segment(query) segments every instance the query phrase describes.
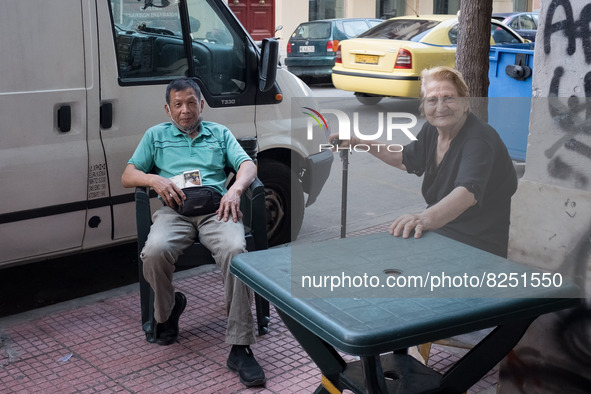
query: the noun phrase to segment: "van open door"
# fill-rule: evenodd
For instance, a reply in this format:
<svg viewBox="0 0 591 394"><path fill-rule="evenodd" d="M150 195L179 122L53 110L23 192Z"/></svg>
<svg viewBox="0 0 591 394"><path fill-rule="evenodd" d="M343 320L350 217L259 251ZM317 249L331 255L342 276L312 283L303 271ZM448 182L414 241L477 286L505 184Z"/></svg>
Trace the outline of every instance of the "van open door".
<svg viewBox="0 0 591 394"><path fill-rule="evenodd" d="M136 231L133 204L133 190L122 188L120 177L128 161L146 130L159 123L170 121L164 110L166 85L176 77L193 77L200 86L205 103L203 114L205 120L221 123L230 129L237 138L256 136L255 119L258 81L258 59L255 46L226 6L221 1L203 0L161 1L111 0L98 6L99 19L101 106L109 106L111 123L101 126L101 136L110 180L109 184L113 203L114 222L113 235L116 241L135 238Z"/></svg>

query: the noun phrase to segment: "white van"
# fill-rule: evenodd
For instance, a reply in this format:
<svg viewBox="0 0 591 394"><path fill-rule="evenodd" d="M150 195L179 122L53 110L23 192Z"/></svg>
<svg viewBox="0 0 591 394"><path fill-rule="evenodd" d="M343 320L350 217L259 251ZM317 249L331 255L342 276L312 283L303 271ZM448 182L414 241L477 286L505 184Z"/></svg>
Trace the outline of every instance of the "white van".
<svg viewBox="0 0 591 394"><path fill-rule="evenodd" d="M333 158L331 152L317 149L326 136L307 137L305 116L293 117L294 109L309 106L310 89L286 70L277 69L276 47L271 39L260 50L222 0L51 0L3 0L0 21L0 182L2 193L0 204L0 267L134 241L136 235L133 190L123 188L120 182L121 174L144 132L151 126L168 120L163 108L165 85L178 76L194 77L201 87L206 104L203 118L227 125L237 138L257 136L259 176L266 186L270 244L286 242L300 230L306 194L308 205L314 202L328 176Z"/></svg>

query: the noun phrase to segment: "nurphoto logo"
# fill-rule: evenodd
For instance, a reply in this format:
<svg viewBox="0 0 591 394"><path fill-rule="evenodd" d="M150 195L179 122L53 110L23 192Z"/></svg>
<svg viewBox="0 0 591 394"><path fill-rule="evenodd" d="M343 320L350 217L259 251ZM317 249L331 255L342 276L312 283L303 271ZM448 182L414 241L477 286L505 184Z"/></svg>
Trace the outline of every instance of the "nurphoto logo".
<svg viewBox="0 0 591 394"><path fill-rule="evenodd" d="M417 139L409 130L417 124L417 119L414 114L401 112L377 112L378 124L377 131L373 132L361 131L359 123L359 113L354 111L352 123L348 114L340 110L334 109L324 109L320 111L315 110L309 107L303 107L306 111L302 112L309 117L307 124L307 139L312 141L313 137L314 129L318 129L326 135L333 134L329 129L325 115L332 115L336 117L338 128L338 139L342 141L345 140L350 140L352 135L359 139L366 140L375 141L381 138L386 132L386 140L393 141L395 133L402 132L411 142ZM377 147L378 151L384 149L390 152L401 152L403 149L403 145L394 143L389 144L383 143L367 144L367 143L351 145L344 147L336 146L328 142L319 145L319 151L334 149L335 147L336 151L345 150L360 152L367 152L373 147Z"/></svg>

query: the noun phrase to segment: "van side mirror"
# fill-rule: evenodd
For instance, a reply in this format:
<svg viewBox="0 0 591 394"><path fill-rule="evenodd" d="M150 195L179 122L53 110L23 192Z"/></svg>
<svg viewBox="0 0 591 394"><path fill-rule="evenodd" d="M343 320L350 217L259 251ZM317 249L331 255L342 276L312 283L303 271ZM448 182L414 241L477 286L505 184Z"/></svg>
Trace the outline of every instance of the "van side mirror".
<svg viewBox="0 0 591 394"><path fill-rule="evenodd" d="M266 38L262 40L261 51L261 56L259 70L259 89L261 92L265 92L271 89L275 85L278 59L279 42L274 38Z"/></svg>

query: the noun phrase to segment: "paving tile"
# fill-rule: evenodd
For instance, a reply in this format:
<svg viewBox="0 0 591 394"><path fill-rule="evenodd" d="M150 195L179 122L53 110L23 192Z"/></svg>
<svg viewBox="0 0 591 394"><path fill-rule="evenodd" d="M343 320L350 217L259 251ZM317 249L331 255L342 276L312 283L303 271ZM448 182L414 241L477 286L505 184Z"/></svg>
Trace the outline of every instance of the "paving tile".
<svg viewBox="0 0 591 394"><path fill-rule="evenodd" d="M185 352L177 357L155 364L135 372L119 379L119 384L133 392L139 393L150 392L167 393L190 392L208 392L213 385L218 384L225 386L234 384L238 390L242 385L239 383L229 382L228 376L223 376L227 373L221 366L204 357Z"/></svg>
<svg viewBox="0 0 591 394"><path fill-rule="evenodd" d="M320 372L281 321L275 309L271 306L271 320L268 334L257 338L257 343L251 347L267 376L266 387L247 388L240 383L236 374L228 370L225 363L231 347L223 342L226 322L223 289L219 272L214 271L191 277L182 276L174 282L177 289L185 293L188 300L187 307L180 320L179 342L168 346L146 343L140 320L139 291L105 297L96 302L62 310L3 328L0 332L0 393L153 393L270 394L313 393L320 384ZM449 368L462 355L443 346L433 344L428 365L440 372ZM495 369L468 391L468 393L490 392L497 384L499 369ZM354 361L356 357L341 354L346 361ZM72 355L67 361L60 362L63 356Z"/></svg>
<svg viewBox="0 0 591 394"><path fill-rule="evenodd" d="M268 380L266 387L270 390L277 393L312 393L317 389L320 384L321 378L320 370L312 363L301 366L296 369L291 370L278 375Z"/></svg>
<svg viewBox="0 0 591 394"><path fill-rule="evenodd" d="M23 360L32 359L43 355L50 352L58 352L67 353L66 347L37 326L27 322L15 325L0 332L0 367Z"/></svg>
<svg viewBox="0 0 591 394"><path fill-rule="evenodd" d="M153 365L158 365L187 352L187 348L178 343L167 346L161 346L146 342L140 330L132 331L113 332L109 337L90 338L87 342L71 346L74 351L90 363L114 379L118 379L124 376L149 367Z"/></svg>
<svg viewBox="0 0 591 394"><path fill-rule="evenodd" d="M87 389L96 385L108 382L110 378L74 354L66 361L60 361L63 357L64 353L52 351L35 357L15 362L4 367L5 377L0 372L0 383L9 392L46 393L62 393L75 392Z"/></svg>
<svg viewBox="0 0 591 394"><path fill-rule="evenodd" d="M101 302L89 305L85 305L81 307L41 318L36 325L42 329L49 335L62 343L69 345L84 343L92 338L98 338L112 336L114 332L126 331L133 327L141 328L139 308L135 316L116 307L116 304L112 304Z"/></svg>

